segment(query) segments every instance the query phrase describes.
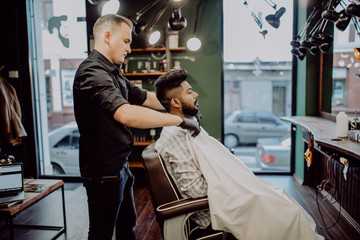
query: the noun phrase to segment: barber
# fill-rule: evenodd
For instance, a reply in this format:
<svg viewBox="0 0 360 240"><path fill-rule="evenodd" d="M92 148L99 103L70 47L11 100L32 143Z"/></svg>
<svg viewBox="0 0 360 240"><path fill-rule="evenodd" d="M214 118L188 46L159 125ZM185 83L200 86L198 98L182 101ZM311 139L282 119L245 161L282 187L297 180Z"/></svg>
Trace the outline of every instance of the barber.
<svg viewBox="0 0 360 240"><path fill-rule="evenodd" d="M153 128L167 126L178 126L195 131L194 135L199 134L200 128L196 120L184 119L175 115L160 112L151 109L164 109L161 105L154 94L137 87L121 74L120 65L124 62L124 58L131 52L130 45L132 41L131 33L133 25L130 20L118 15L111 14L100 17L93 26L94 43L94 49L88 57L80 65L76 73L73 88L75 117L80 133L80 170L88 198L89 222L89 232L88 239L111 239L116 227L116 239L135 240L136 212L133 195L133 188L134 178L128 167L128 158L133 148L133 137L129 127L140 128Z"/></svg>

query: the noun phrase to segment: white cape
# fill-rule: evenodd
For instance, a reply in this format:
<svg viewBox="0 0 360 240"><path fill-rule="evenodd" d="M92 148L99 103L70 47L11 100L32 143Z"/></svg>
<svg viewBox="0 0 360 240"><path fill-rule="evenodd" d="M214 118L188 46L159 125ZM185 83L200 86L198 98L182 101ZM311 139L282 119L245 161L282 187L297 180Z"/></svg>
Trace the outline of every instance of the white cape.
<svg viewBox="0 0 360 240"><path fill-rule="evenodd" d="M232 233L237 239L246 240L306 240L325 239L315 232L315 222L307 212L289 195L281 188L271 184L255 176L252 171L227 149L222 144L202 130L200 134L195 138L191 137L190 131L187 134L186 141L191 153L198 161L202 172L208 183L208 197L212 228L216 230L221 230Z"/></svg>

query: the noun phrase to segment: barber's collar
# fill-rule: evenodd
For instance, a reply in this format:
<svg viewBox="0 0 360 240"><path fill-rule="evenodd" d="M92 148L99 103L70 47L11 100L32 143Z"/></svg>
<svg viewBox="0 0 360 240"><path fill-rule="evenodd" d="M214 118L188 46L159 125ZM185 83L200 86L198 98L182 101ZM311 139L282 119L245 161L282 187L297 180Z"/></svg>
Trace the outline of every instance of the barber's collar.
<svg viewBox="0 0 360 240"><path fill-rule="evenodd" d="M91 55L98 59L102 62L109 72L111 72L115 74L119 74L121 75L120 65L116 64L114 64L108 59L100 52L95 49L92 50Z"/></svg>

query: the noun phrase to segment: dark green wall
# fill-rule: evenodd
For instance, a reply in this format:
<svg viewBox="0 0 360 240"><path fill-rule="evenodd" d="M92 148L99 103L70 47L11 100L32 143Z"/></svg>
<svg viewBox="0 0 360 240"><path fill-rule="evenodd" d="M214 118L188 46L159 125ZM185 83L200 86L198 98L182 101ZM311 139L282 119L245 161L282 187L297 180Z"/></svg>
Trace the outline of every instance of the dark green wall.
<svg viewBox="0 0 360 240"><path fill-rule="evenodd" d="M332 78L331 74L332 70L332 52L330 49L330 52L319 56L314 56L308 53L303 61L297 61L296 105L296 116L319 116L319 110L330 112L331 108ZM297 126L295 145L295 172L300 178L304 179L304 170L306 172L304 156L304 148L303 133L301 128ZM321 4L318 2L312 2L307 2L308 6L303 3L298 5L298 29L301 29L310 13L313 9L315 4ZM333 25L328 23L324 33L328 34L332 34ZM322 94L320 97L320 80L322 78ZM318 106L320 105L319 99L322 98L322 106ZM316 22L315 18L312 22Z"/></svg>
<svg viewBox="0 0 360 240"><path fill-rule="evenodd" d="M317 115L318 107L318 100L319 72L319 64L320 60L319 56L313 56L308 52L304 60L302 61L298 60L297 64L296 103L296 116L312 116ZM299 127L297 127L295 142L295 174L299 176L302 179L304 179L304 170L305 172L304 163L304 143L302 139L302 129ZM298 29L301 29L305 22L307 17L310 13L313 6L305 6L300 3L298 10Z"/></svg>
<svg viewBox="0 0 360 240"><path fill-rule="evenodd" d="M194 63L188 60L180 60L181 66L187 70L189 74L188 81L195 91L199 93L199 104L200 110L203 116L202 125L210 134L216 138L221 139L222 135L222 37L222 0L203 0L200 9L199 22L198 20L197 33L202 41L202 48L196 52L187 51L178 53L173 53L173 56L187 56L196 58ZM179 46L186 46L186 42L193 34L196 15L196 11L199 0L190 0L182 7L182 14L187 20L187 27L179 32ZM133 16L135 17L135 13L140 10L150 2L149 0L138 0L136 1L121 1L121 8L118 13L126 17ZM97 7L87 3L87 7L88 33L91 34L92 28L94 23L99 16ZM151 23L161 6L160 2L150 10L141 16L140 20L144 20L147 23ZM174 5L171 3L155 26L164 29L171 14L171 10ZM133 39L132 48L145 48L144 35L141 34L138 36L133 35Z"/></svg>

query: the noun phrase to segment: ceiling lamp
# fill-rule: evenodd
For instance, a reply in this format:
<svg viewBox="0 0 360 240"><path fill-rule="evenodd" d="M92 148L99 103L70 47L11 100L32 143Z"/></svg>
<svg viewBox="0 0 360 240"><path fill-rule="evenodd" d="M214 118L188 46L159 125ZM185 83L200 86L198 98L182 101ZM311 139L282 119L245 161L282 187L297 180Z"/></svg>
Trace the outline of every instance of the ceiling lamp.
<svg viewBox="0 0 360 240"><path fill-rule="evenodd" d="M360 6L355 4L349 4L345 10L346 13L353 16L360 17Z"/></svg>
<svg viewBox="0 0 360 240"><path fill-rule="evenodd" d="M134 27L133 29L133 33L136 35L138 35L145 31L147 24L143 21L139 21L140 17L154 6L159 2L162 0L157 0L152 2L151 2L142 9L140 11L136 12L136 17L131 17L133 16L128 17L133 23Z"/></svg>
<svg viewBox="0 0 360 240"><path fill-rule="evenodd" d="M262 23L261 21L252 10L249 10L248 4L246 0L243 2L245 3L243 3L246 8L250 11L251 15L253 18L255 22L256 22L260 29L262 29Z"/></svg>
<svg viewBox="0 0 360 240"><path fill-rule="evenodd" d="M119 0L88 0L88 2L92 5L98 5L98 11L101 16L108 14L115 14L119 11L120 7L120 3Z"/></svg>
<svg viewBox="0 0 360 240"><path fill-rule="evenodd" d="M270 5L270 7L272 7L275 11L276 9L276 3L272 2L274 1L269 0L265 0L266 3Z"/></svg>
<svg viewBox="0 0 360 240"><path fill-rule="evenodd" d="M339 18L336 22L335 25L338 30L343 31L346 29L349 24L351 20L352 16L346 13L345 9L344 9L339 12Z"/></svg>
<svg viewBox="0 0 360 240"><path fill-rule="evenodd" d="M290 42L290 44L293 48L292 47L291 53L296 56L299 60L303 60L305 57L307 53L307 51L311 49L312 43L309 42L306 38L306 34L310 25L311 22L314 18L319 12L321 9L314 7L312 11L306 20L304 24L297 35L295 39ZM315 24L316 28L319 22Z"/></svg>
<svg viewBox="0 0 360 240"><path fill-rule="evenodd" d="M189 0L184 0L183 2L175 7L172 12L168 22L168 27L173 30L175 31L179 31L183 29L187 26L187 22L186 18L183 17L181 13L181 10L182 6ZM176 2L180 2L182 0L178 1L180 0L176 1Z"/></svg>
<svg viewBox="0 0 360 240"><path fill-rule="evenodd" d="M150 45L154 45L160 40L161 36L161 32L158 30L154 30L154 28L156 24L161 17L165 11L169 4L169 0L166 0L163 5L162 7L154 19L150 27L145 29L145 31L148 37L148 42Z"/></svg>
<svg viewBox="0 0 360 240"><path fill-rule="evenodd" d="M197 32L197 28L199 17L199 13L200 7L202 3L203 0L200 0L197 6L196 17L194 27L194 31L192 36L187 42L187 48L192 51L196 51L200 49L202 44L200 39L196 36Z"/></svg>
<svg viewBox="0 0 360 240"><path fill-rule="evenodd" d="M335 10L327 9L323 11L321 15L322 18L332 22L336 22L339 18L339 12L338 14Z"/></svg>
<svg viewBox="0 0 360 240"><path fill-rule="evenodd" d="M169 17L168 25L170 29L177 31L181 30L187 26L187 21L181 14L181 8L179 7L175 7L172 12L170 19Z"/></svg>
<svg viewBox="0 0 360 240"><path fill-rule="evenodd" d="M280 25L280 17L286 12L286 8L282 7L280 9L275 12L275 14L269 14L269 15L265 17L266 21L273 27L277 29Z"/></svg>
<svg viewBox="0 0 360 240"><path fill-rule="evenodd" d="M272 0L265 0L265 2L269 4L275 11L277 7L277 6Z"/></svg>
<svg viewBox="0 0 360 240"><path fill-rule="evenodd" d="M116 14L118 11L120 7L120 4L119 0L112 0L105 2L103 5L101 10L101 14L102 16L108 14Z"/></svg>

